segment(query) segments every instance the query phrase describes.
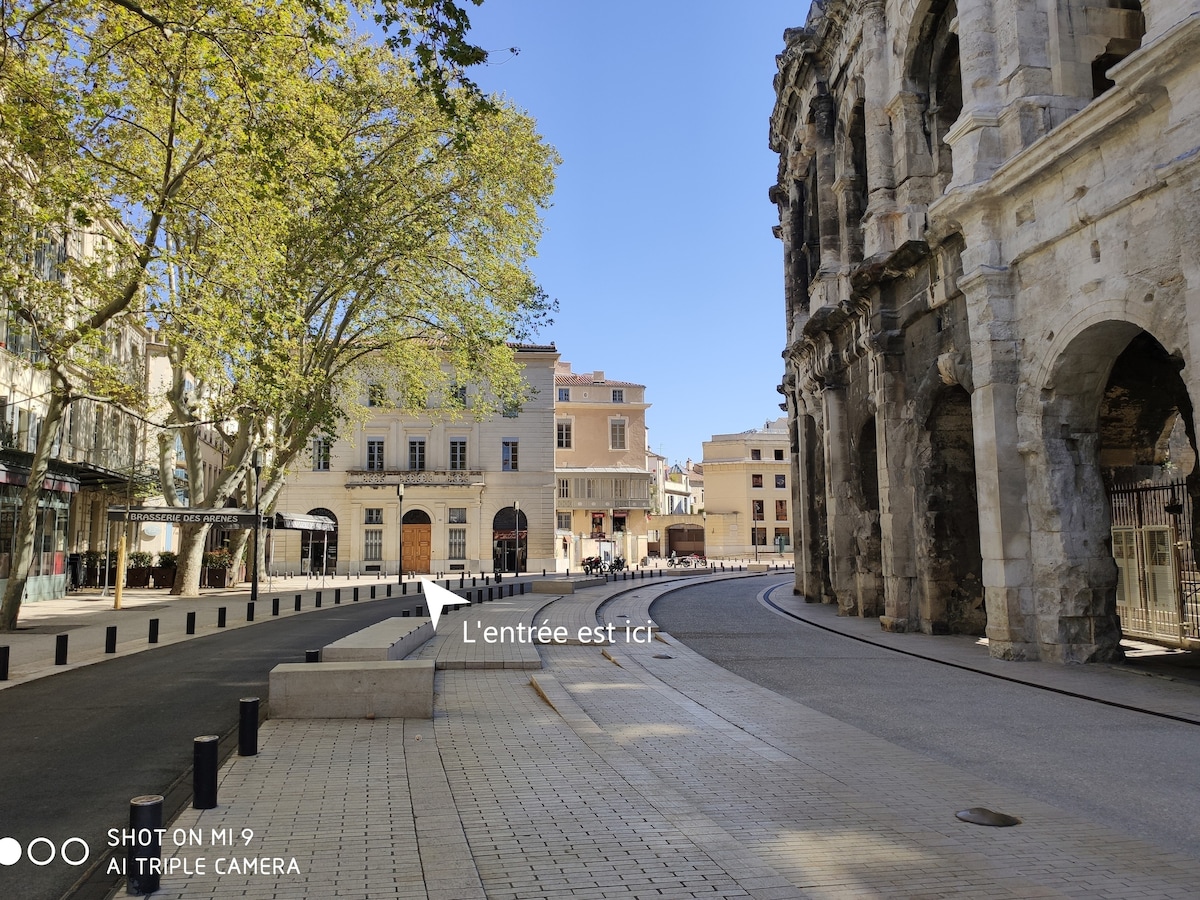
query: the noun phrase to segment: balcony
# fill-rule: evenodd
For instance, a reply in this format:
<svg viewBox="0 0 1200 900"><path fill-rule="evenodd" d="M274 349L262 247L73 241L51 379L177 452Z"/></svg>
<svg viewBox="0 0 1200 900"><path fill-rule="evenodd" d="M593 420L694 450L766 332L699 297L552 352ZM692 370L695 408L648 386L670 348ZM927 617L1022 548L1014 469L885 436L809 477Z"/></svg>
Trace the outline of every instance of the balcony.
<svg viewBox="0 0 1200 900"><path fill-rule="evenodd" d="M485 474L480 470L405 470L387 469L383 470L349 469L346 473L346 487L370 487L375 488L391 486L398 484L440 487L460 487L482 482Z"/></svg>

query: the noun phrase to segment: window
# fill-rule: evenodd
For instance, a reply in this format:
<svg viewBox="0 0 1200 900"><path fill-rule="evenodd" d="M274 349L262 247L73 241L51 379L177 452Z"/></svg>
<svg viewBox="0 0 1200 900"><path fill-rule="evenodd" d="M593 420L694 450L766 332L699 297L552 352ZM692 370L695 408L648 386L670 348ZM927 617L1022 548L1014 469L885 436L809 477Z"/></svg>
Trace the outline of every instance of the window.
<svg viewBox="0 0 1200 900"><path fill-rule="evenodd" d="M750 453L751 455L751 460L758 461L762 458L760 449L751 449Z"/></svg>
<svg viewBox="0 0 1200 900"><path fill-rule="evenodd" d="M625 403L624 391L623 389L612 389L612 403Z"/></svg>
<svg viewBox="0 0 1200 900"><path fill-rule="evenodd" d="M764 518L764 500L754 500L752 503L752 517L754 521L762 521Z"/></svg>
<svg viewBox="0 0 1200 900"><path fill-rule="evenodd" d="M364 529L364 542L363 559L366 561L382 561L382 529Z"/></svg>
<svg viewBox="0 0 1200 900"><path fill-rule="evenodd" d="M626 450L626 427L627 423L625 419L614 419L610 421L610 449L615 450Z"/></svg>
<svg viewBox="0 0 1200 900"><path fill-rule="evenodd" d="M565 478L558 480L558 494L559 498L566 499L570 498L570 492L569 488L570 480Z"/></svg>
<svg viewBox="0 0 1200 900"><path fill-rule="evenodd" d="M556 424L557 441L556 439L556 447L560 449L570 449L572 446L572 435L573 427L571 421L561 421Z"/></svg>
<svg viewBox="0 0 1200 900"><path fill-rule="evenodd" d="M613 491L612 495L614 499L625 499L628 493L627 488L627 481L620 478L614 478L612 485Z"/></svg>
<svg viewBox="0 0 1200 900"><path fill-rule="evenodd" d="M775 474L775 487L778 489L786 489L786 475L782 474Z"/></svg>
<svg viewBox="0 0 1200 900"><path fill-rule="evenodd" d="M520 406L518 402L514 401L505 401L502 410L502 416L506 418L518 418L520 411Z"/></svg>
<svg viewBox="0 0 1200 900"><path fill-rule="evenodd" d="M752 474L752 488L763 488L763 478L762 474Z"/></svg>
<svg viewBox="0 0 1200 900"><path fill-rule="evenodd" d="M382 471L384 468L384 454L385 444L384 439L378 438L373 438L367 440L367 470Z"/></svg>
<svg viewBox="0 0 1200 900"><path fill-rule="evenodd" d="M450 507L448 510L448 523L453 524L467 524L466 507Z"/></svg>
<svg viewBox="0 0 1200 900"><path fill-rule="evenodd" d="M365 508L365 524L372 525L380 525L383 523L382 508Z"/></svg>
<svg viewBox="0 0 1200 900"><path fill-rule="evenodd" d="M556 514L557 522L557 529L561 531L571 531L572 527L572 514L569 512L559 512Z"/></svg>
<svg viewBox="0 0 1200 900"><path fill-rule="evenodd" d="M328 440L324 438L318 437L313 440L312 455L313 471L328 471L330 468L330 444Z"/></svg>
<svg viewBox="0 0 1200 900"><path fill-rule="evenodd" d="M790 545L790 533L788 528L775 528L775 545L781 547L786 547Z"/></svg>
<svg viewBox="0 0 1200 900"><path fill-rule="evenodd" d="M425 441L422 437L417 439L410 439L408 443L408 470L421 471L426 468Z"/></svg>
<svg viewBox="0 0 1200 900"><path fill-rule="evenodd" d="M780 500L776 500L775 509L775 521L788 521L788 501L782 499Z"/></svg>
<svg viewBox="0 0 1200 900"><path fill-rule="evenodd" d="M450 470L467 470L467 440L464 438L452 438L450 441L450 453L449 466Z"/></svg>
<svg viewBox="0 0 1200 900"><path fill-rule="evenodd" d="M467 406L467 390L465 386L455 384L450 387L449 392L449 396L452 404L463 407Z"/></svg>
<svg viewBox="0 0 1200 900"><path fill-rule="evenodd" d="M519 460L518 453L519 441L516 439L506 439L502 441L502 471L519 471Z"/></svg>
<svg viewBox="0 0 1200 900"><path fill-rule="evenodd" d="M777 461L784 461L784 451L781 449L774 449L774 459Z"/></svg>
<svg viewBox="0 0 1200 900"><path fill-rule="evenodd" d="M448 528L448 558L457 560L466 559L466 536L467 530L464 528Z"/></svg>
<svg viewBox="0 0 1200 900"><path fill-rule="evenodd" d="M558 402L570 402L570 389L566 387L558 387Z"/></svg>
<svg viewBox="0 0 1200 900"><path fill-rule="evenodd" d="M371 407L376 407L384 405L385 399L385 390L383 385L375 383L368 385L367 398L367 405Z"/></svg>
<svg viewBox="0 0 1200 900"><path fill-rule="evenodd" d="M613 518L613 533L622 533L626 531L626 516L614 513Z"/></svg>
<svg viewBox="0 0 1200 900"><path fill-rule="evenodd" d="M759 546L766 546L766 541L767 529L764 527L755 527L753 530L753 544Z"/></svg>

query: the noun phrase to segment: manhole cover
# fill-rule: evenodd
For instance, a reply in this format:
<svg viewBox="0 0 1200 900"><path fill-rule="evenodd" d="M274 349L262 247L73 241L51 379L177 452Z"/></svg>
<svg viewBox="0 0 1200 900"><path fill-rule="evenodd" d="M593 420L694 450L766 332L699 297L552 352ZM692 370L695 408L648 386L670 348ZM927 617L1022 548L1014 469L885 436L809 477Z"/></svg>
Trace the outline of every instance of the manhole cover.
<svg viewBox="0 0 1200 900"><path fill-rule="evenodd" d="M669 655L665 654L655 654L652 658L659 659L672 659L673 657Z"/></svg>
<svg viewBox="0 0 1200 900"><path fill-rule="evenodd" d="M998 827L1009 827L1020 823L1019 819L1010 815L979 807L969 809L956 812L956 818L969 823L980 825Z"/></svg>

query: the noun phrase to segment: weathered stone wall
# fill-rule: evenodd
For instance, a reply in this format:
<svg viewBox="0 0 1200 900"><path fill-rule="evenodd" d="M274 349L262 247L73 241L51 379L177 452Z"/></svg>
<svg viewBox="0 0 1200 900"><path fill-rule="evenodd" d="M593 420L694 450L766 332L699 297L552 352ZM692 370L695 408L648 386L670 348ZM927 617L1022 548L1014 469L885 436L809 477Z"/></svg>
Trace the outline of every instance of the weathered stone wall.
<svg viewBox="0 0 1200 900"><path fill-rule="evenodd" d="M804 28L788 30L779 62L770 140L781 161L771 197L779 208L789 329L783 390L795 424L797 591L854 615L877 615L887 629L986 633L996 657L1085 661L1119 656L1105 474L1119 464L1158 466L1170 441L1185 445L1174 456L1196 462L1191 400L1200 385L1193 333L1200 324L1200 96L1200 1L1114 0L1102 6L1069 0L1047 7L1020 0L831 1L814 8ZM1128 374L1150 366L1160 375L1139 379Z"/></svg>

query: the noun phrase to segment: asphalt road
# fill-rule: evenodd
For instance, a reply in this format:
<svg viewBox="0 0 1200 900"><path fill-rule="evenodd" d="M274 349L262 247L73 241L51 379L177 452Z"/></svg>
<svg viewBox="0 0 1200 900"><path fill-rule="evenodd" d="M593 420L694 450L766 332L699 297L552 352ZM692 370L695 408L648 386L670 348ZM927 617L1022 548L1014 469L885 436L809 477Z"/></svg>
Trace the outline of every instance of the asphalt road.
<svg viewBox="0 0 1200 900"><path fill-rule="evenodd" d="M194 737L210 734L224 734L237 727L240 698L258 696L266 703L269 672L277 663L303 661L305 649L316 648L424 601L414 597L335 606L280 620L273 620L75 669L0 691L0 838L13 837L24 847L35 838L45 837L59 849L68 838L83 838L93 861L108 850L107 829L127 827L131 797L163 793L192 766ZM0 898L19 900L59 900L88 866L71 866L58 857L45 866L34 866L24 855L15 865L0 865ZM72 841L66 851L73 860L82 855L81 844ZM48 843L38 842L34 855L44 859L50 852Z"/></svg>
<svg viewBox="0 0 1200 900"><path fill-rule="evenodd" d="M700 654L755 683L903 747L1137 837L1159 847L1200 859L1200 728L1013 683L897 653L837 635L768 610L755 599L757 592L781 581L778 575L732 582L698 585L665 596L653 605L652 616L663 629Z"/></svg>

